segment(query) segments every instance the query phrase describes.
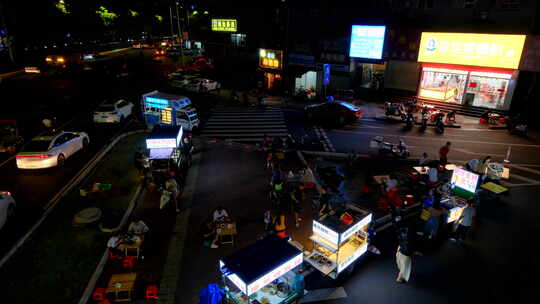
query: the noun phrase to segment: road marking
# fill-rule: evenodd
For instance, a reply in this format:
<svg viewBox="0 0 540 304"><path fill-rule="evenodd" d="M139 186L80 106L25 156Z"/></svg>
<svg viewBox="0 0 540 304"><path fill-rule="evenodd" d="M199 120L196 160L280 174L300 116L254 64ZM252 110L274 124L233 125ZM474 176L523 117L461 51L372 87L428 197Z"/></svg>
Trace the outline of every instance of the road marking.
<svg viewBox="0 0 540 304"><path fill-rule="evenodd" d="M6 164L15 158L15 156L11 156L11 157L7 159L1 163L0 162L0 167L4 166Z"/></svg>
<svg viewBox="0 0 540 304"><path fill-rule="evenodd" d="M509 167L518 169L524 171L532 173L539 174L540 176L540 171L524 167L520 165L512 164L508 164L507 166Z"/></svg>
<svg viewBox="0 0 540 304"><path fill-rule="evenodd" d="M460 152L472 155L479 155L484 156L487 154L484 152L473 152L465 149L453 148L451 149L454 151ZM489 155L494 156L500 157L504 157L507 155L505 154L496 154L492 153Z"/></svg>
<svg viewBox="0 0 540 304"><path fill-rule="evenodd" d="M325 301L343 298L347 298L348 295L343 287L339 287L335 288L329 288L317 289L309 291L305 296L300 299L299 303L307 303L314 302Z"/></svg>
<svg viewBox="0 0 540 304"><path fill-rule="evenodd" d="M443 142L449 141L447 137L459 137L457 136L449 136L445 135L444 137L437 138L427 137L423 137L404 135L383 134L379 133L367 132L358 131L358 132L343 130L332 130L332 132L341 133L346 133L366 135L379 136L391 137L424 140ZM493 142L475 141L467 140L453 139L450 141L455 142L478 144L494 145L505 146L525 147L534 148L540 148L540 145L521 144L515 143Z"/></svg>

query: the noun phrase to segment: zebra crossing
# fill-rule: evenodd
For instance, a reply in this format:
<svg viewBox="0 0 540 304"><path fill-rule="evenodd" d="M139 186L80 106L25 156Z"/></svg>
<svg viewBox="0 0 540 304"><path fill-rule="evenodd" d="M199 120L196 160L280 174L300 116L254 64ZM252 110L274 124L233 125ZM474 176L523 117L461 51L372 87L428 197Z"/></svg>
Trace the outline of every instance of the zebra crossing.
<svg viewBox="0 0 540 304"><path fill-rule="evenodd" d="M288 133L283 112L281 108L277 107L267 107L264 109L247 109L244 107L234 107L217 106L211 113L209 118L201 130L201 136L221 139L239 142L259 142L265 134L270 137L285 137Z"/></svg>

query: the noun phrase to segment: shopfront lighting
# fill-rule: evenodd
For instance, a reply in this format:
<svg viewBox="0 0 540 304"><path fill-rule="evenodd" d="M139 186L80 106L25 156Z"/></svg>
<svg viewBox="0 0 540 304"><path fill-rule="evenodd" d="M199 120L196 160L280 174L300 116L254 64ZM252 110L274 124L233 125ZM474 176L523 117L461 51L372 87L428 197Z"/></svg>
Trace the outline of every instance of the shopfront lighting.
<svg viewBox="0 0 540 304"><path fill-rule="evenodd" d="M64 63L65 61L66 60L62 57L58 57L56 61L60 63Z"/></svg>
<svg viewBox="0 0 540 304"><path fill-rule="evenodd" d="M53 61L51 57L46 57L45 61L46 59L46 62L52 62Z"/></svg>

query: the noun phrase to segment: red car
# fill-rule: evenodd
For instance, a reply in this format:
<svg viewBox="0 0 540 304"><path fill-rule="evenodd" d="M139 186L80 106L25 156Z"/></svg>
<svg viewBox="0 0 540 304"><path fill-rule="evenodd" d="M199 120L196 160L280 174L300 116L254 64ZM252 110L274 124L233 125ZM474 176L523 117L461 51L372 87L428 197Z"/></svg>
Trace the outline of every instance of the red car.
<svg viewBox="0 0 540 304"><path fill-rule="evenodd" d="M207 58L203 57L196 57L198 58L194 58L194 59L190 64L180 68L180 70L184 70L199 71L207 69L213 69L214 67L209 61Z"/></svg>

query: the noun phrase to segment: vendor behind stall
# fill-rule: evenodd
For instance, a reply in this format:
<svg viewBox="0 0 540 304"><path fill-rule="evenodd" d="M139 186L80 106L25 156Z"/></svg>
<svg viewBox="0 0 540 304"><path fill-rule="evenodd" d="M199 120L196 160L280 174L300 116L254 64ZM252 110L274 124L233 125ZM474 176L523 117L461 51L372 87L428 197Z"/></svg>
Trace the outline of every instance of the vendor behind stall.
<svg viewBox="0 0 540 304"><path fill-rule="evenodd" d="M221 222L229 220L229 215L228 213L223 206L217 206L213 213L213 221L216 222Z"/></svg>

